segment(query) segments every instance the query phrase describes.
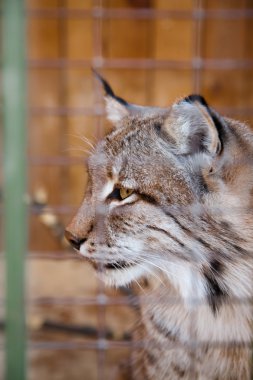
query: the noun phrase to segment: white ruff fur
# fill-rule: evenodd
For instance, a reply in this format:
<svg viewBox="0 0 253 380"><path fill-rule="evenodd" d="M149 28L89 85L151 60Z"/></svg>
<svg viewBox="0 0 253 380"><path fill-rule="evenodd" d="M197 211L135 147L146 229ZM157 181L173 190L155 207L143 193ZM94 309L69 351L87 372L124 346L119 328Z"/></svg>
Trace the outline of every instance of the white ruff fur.
<svg viewBox="0 0 253 380"><path fill-rule="evenodd" d="M139 280L142 276L146 274L147 271L149 271L148 265L142 264L141 266L137 264L137 265L132 268L127 268L119 270L113 270L113 272L110 270L106 270L106 271L99 274L101 278L107 286L115 287L126 286L127 286Z"/></svg>

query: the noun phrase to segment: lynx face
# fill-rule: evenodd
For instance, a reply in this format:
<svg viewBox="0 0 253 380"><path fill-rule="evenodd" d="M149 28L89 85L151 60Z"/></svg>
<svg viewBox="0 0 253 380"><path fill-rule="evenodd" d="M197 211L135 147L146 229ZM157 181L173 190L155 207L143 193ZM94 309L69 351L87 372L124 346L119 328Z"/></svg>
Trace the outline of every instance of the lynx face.
<svg viewBox="0 0 253 380"><path fill-rule="evenodd" d="M163 265L163 260L171 258L173 263L184 259L180 250L181 243L177 238L173 238L173 225L163 209L168 204L187 205L194 199L191 183L192 179L184 168L178 157L163 146L163 140L160 136L160 127L163 119L151 119L144 123L140 123L135 119L129 120L125 125L114 132L99 144L94 155L90 157L88 165L90 180L89 189L80 212L73 224L80 226L78 233L81 239L86 239L79 245L81 254L96 264L100 264L105 279L109 284L122 285L156 270L159 265Z"/></svg>
<svg viewBox="0 0 253 380"><path fill-rule="evenodd" d="M180 292L183 297L193 294L201 298L214 296L216 301L210 299L210 306L217 308L214 303L227 295L227 282L221 274L225 267L223 260L228 257L236 257L239 246L238 240L243 240L235 231L233 225L234 210L248 207L250 202L250 189L243 176L249 169L248 164L244 162L236 142L235 133L228 132L233 128L233 122L223 118L210 108L200 96L192 95L174 104L167 109L139 107L128 103L114 95L108 84L102 80L107 93L106 97L108 118L114 123L115 129L98 146L88 162L89 183L83 204L67 229L66 236L79 253L93 264L107 284L119 286L128 284L144 276L159 277L162 272ZM247 291L235 286L234 292L239 297ZM193 290L191 284L192 274L194 275L195 285ZM240 193L238 196L238 183L240 183ZM233 174L229 165L233 165ZM236 165L236 160L241 163Z"/></svg>

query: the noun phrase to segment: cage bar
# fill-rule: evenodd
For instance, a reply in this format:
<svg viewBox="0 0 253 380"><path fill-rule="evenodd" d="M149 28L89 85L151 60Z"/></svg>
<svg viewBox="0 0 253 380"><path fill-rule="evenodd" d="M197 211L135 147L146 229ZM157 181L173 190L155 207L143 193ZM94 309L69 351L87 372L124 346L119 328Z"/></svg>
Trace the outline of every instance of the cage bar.
<svg viewBox="0 0 253 380"><path fill-rule="evenodd" d="M209 9L183 10L168 9L156 10L147 8L135 9L124 8L114 9L108 9L101 6L99 7L95 7L91 10L87 9L67 9L63 8L53 9L49 8L33 9L27 8L26 11L29 17L39 18L42 17L54 18L59 17L64 18L73 17L82 19L89 18L107 19L114 18L145 19L156 19L160 18L162 19L171 17L181 19L210 19L208 18L219 19L251 19L253 16L253 8L243 9Z"/></svg>
<svg viewBox="0 0 253 380"><path fill-rule="evenodd" d="M4 0L3 5L3 81L4 105L3 113L4 129L4 198L5 202L4 211L4 234L6 258L6 373L5 380L25 380L26 365L25 354L25 316L24 293L24 266L27 238L27 226L25 200L26 182L26 138L25 127L26 115L25 106L26 102L25 89L25 48L24 25L24 15L23 2L19 0Z"/></svg>

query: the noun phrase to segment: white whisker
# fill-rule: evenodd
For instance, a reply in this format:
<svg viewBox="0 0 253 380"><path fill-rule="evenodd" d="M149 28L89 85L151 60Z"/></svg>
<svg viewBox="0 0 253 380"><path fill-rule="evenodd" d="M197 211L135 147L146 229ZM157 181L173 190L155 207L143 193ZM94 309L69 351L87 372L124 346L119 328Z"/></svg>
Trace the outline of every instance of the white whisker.
<svg viewBox="0 0 253 380"><path fill-rule="evenodd" d="M138 262L139 265L147 271L148 271L150 275L154 276L165 288L166 286L160 277L159 277L151 270L145 266L142 265ZM144 264L145 263L152 264L147 260L145 260Z"/></svg>
<svg viewBox="0 0 253 380"><path fill-rule="evenodd" d="M75 134L68 134L68 136L76 138L80 140L89 146L90 146L92 152L94 152L95 148L95 144L94 144L86 137L81 135Z"/></svg>
<svg viewBox="0 0 253 380"><path fill-rule="evenodd" d="M92 154L91 150L85 149L81 147L75 147L71 148L67 148L63 151L68 152L80 152L90 155Z"/></svg>
<svg viewBox="0 0 253 380"><path fill-rule="evenodd" d="M134 281L140 288L141 290L145 295L145 290L144 289L140 284L136 278Z"/></svg>

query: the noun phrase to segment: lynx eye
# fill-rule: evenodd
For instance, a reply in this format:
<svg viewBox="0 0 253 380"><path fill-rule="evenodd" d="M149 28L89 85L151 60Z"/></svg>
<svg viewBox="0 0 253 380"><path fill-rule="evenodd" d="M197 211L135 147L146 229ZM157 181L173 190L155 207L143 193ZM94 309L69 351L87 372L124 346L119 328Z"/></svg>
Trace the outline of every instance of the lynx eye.
<svg viewBox="0 0 253 380"><path fill-rule="evenodd" d="M115 199L121 201L129 197L134 191L134 190L128 188L120 187L115 187L111 194L106 198L111 199Z"/></svg>
<svg viewBox="0 0 253 380"><path fill-rule="evenodd" d="M132 189L124 188L120 188L120 196L122 199L122 200L130 196L133 192L133 190Z"/></svg>

